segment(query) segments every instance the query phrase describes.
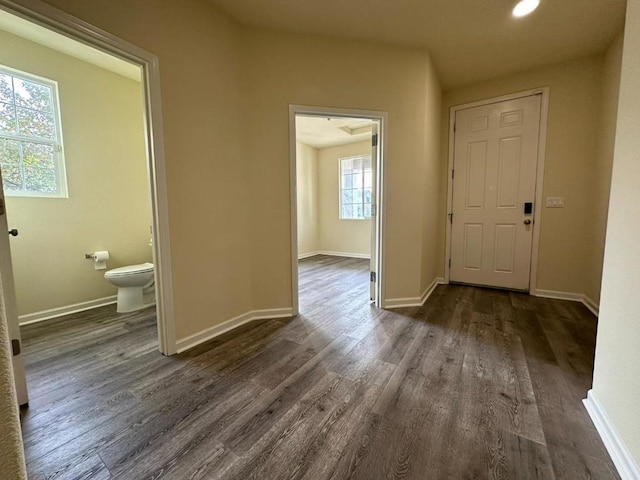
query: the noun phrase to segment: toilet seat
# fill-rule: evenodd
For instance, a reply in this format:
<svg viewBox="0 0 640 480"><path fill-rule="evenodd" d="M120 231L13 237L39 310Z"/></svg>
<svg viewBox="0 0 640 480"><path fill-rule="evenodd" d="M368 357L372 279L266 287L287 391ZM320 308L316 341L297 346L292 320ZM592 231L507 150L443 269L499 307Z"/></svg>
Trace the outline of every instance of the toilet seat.
<svg viewBox="0 0 640 480"><path fill-rule="evenodd" d="M152 272L154 269L154 264L147 262L146 263L127 266L117 268L110 270L105 273L105 278L114 277L125 276L134 274Z"/></svg>

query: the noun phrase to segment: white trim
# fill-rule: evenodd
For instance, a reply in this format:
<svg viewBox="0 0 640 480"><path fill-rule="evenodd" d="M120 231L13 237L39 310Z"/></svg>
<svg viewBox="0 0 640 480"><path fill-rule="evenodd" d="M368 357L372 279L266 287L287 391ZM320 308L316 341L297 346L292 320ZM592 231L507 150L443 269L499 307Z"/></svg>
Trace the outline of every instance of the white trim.
<svg viewBox="0 0 640 480"><path fill-rule="evenodd" d="M293 316L291 308L280 308L278 309L267 309L250 311L208 328L190 336L177 340L176 345L177 353L181 353L203 343L252 321L265 319L288 318Z"/></svg>
<svg viewBox="0 0 640 480"><path fill-rule="evenodd" d="M372 253L375 259L377 277L375 306L383 308L386 288L385 283L385 260L386 190L386 166L387 150L386 139L388 124L388 113L379 111L296 105L291 104L289 109L290 171L291 264L292 306L293 315L298 314L299 308L298 266L297 209L296 148L296 134L295 121L296 115L306 115L342 117L354 117L371 119L379 122L378 142L381 154L377 164L377 214L372 225L374 229L377 242L377 251Z"/></svg>
<svg viewBox="0 0 640 480"><path fill-rule="evenodd" d="M447 284L446 280L442 277L436 277L430 285L425 290L420 297L411 297L391 299L387 299L385 303L384 308L418 307L423 305L431 295L435 289L440 284Z"/></svg>
<svg viewBox="0 0 640 480"><path fill-rule="evenodd" d="M318 253L322 255L353 258L364 259L370 259L371 255L369 254L353 253L348 252L326 251L319 251Z"/></svg>
<svg viewBox="0 0 640 480"><path fill-rule="evenodd" d="M640 468L622 440L616 430L602 406L597 399L593 390L589 390L587 394L587 398L583 400L584 405L606 448L622 480L635 480L640 479Z"/></svg>
<svg viewBox="0 0 640 480"><path fill-rule="evenodd" d="M586 307L597 317L599 313L599 305L589 297L587 295L579 293L557 291L549 290L537 289L530 292L531 295L539 297L571 301L580 302Z"/></svg>
<svg viewBox="0 0 640 480"><path fill-rule="evenodd" d="M31 324L63 316L109 305L117 303L117 295L112 296L106 297L65 306L32 313L19 316L19 325L22 326Z"/></svg>
<svg viewBox="0 0 640 480"><path fill-rule="evenodd" d="M176 354L175 325L169 227L169 211L168 204L160 84L159 61L157 56L139 47L117 37L67 13L38 0L0 0L0 8L20 17L109 54L140 66L142 71L141 81L145 103L145 126L152 215L152 228L154 268L157 304L157 318L159 350L166 355Z"/></svg>
<svg viewBox="0 0 640 480"><path fill-rule="evenodd" d="M353 258L366 259L371 259L371 254L352 253L346 252L324 251L314 251L316 252L311 252L297 255L299 260L319 255L323 255L332 256Z"/></svg>
<svg viewBox="0 0 640 480"><path fill-rule="evenodd" d="M537 278L538 260L541 220L542 208L543 204L542 200L547 131L549 102L549 86L515 93L450 107L449 130L449 148L447 178L447 215L451 212L452 206L453 184L451 176L454 162L455 137L454 126L457 111L521 98L541 94L540 117L537 166L533 232L529 286L530 291L536 290ZM448 283L450 279L449 261L451 254L451 223L447 216L446 220L445 259L445 279Z"/></svg>
<svg viewBox="0 0 640 480"><path fill-rule="evenodd" d="M585 295L582 296L581 302L597 317L599 316L599 304L597 303L585 294Z"/></svg>
<svg viewBox="0 0 640 480"><path fill-rule="evenodd" d="M537 289L537 280L540 238L542 209L543 209L543 193L544 171L546 156L546 144L548 124L549 96L549 87L541 87L542 94L540 110L540 122L538 152L538 157L534 206L534 219L530 271L529 291Z"/></svg>
<svg viewBox="0 0 640 480"><path fill-rule="evenodd" d="M435 289L439 284L445 284L445 279L442 277L436 277L433 281L422 294L420 300L420 304L423 305L431 295Z"/></svg>
<svg viewBox="0 0 640 480"><path fill-rule="evenodd" d="M298 260L300 260L308 258L319 255L322 253L319 251L314 251L312 252L305 253L301 254L298 254Z"/></svg>

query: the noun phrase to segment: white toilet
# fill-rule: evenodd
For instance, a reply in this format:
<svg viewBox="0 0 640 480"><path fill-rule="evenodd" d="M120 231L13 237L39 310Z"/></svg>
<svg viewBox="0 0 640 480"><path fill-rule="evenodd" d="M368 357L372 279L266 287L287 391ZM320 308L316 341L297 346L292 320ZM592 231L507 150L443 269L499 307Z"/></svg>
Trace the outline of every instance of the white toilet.
<svg viewBox="0 0 640 480"><path fill-rule="evenodd" d="M123 313L130 312L142 309L153 304L153 299L148 301L152 293L154 282L154 267L153 263L146 262L146 263L117 268L107 271L103 277L118 288L117 299L117 313Z"/></svg>

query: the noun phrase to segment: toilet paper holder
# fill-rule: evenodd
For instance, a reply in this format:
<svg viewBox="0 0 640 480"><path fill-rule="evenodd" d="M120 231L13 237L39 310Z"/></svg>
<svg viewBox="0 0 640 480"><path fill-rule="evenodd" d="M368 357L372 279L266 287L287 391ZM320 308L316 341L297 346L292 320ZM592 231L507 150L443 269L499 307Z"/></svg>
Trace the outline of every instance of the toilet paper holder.
<svg viewBox="0 0 640 480"><path fill-rule="evenodd" d="M85 253L85 258L88 259L94 259L94 260L96 259L96 255L93 253Z"/></svg>

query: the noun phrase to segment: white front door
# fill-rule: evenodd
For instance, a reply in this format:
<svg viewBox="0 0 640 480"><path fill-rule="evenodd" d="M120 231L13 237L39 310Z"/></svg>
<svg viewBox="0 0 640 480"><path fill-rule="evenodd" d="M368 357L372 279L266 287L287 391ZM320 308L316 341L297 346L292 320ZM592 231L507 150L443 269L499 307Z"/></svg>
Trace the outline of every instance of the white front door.
<svg viewBox="0 0 640 480"><path fill-rule="evenodd" d="M12 363L17 394L17 400L19 405L24 405L28 403L27 387L23 360L23 356L20 351L21 347L20 327L19 327L12 265L9 241L7 218L5 210L5 204L4 193L2 187L2 178L0 173L0 294L2 298L0 302L1 314L7 322L10 339L13 348L14 354Z"/></svg>
<svg viewBox="0 0 640 480"><path fill-rule="evenodd" d="M450 281L526 291L529 287L530 268L533 233L533 210L535 191L540 122L541 94L457 111L455 118L451 246Z"/></svg>

